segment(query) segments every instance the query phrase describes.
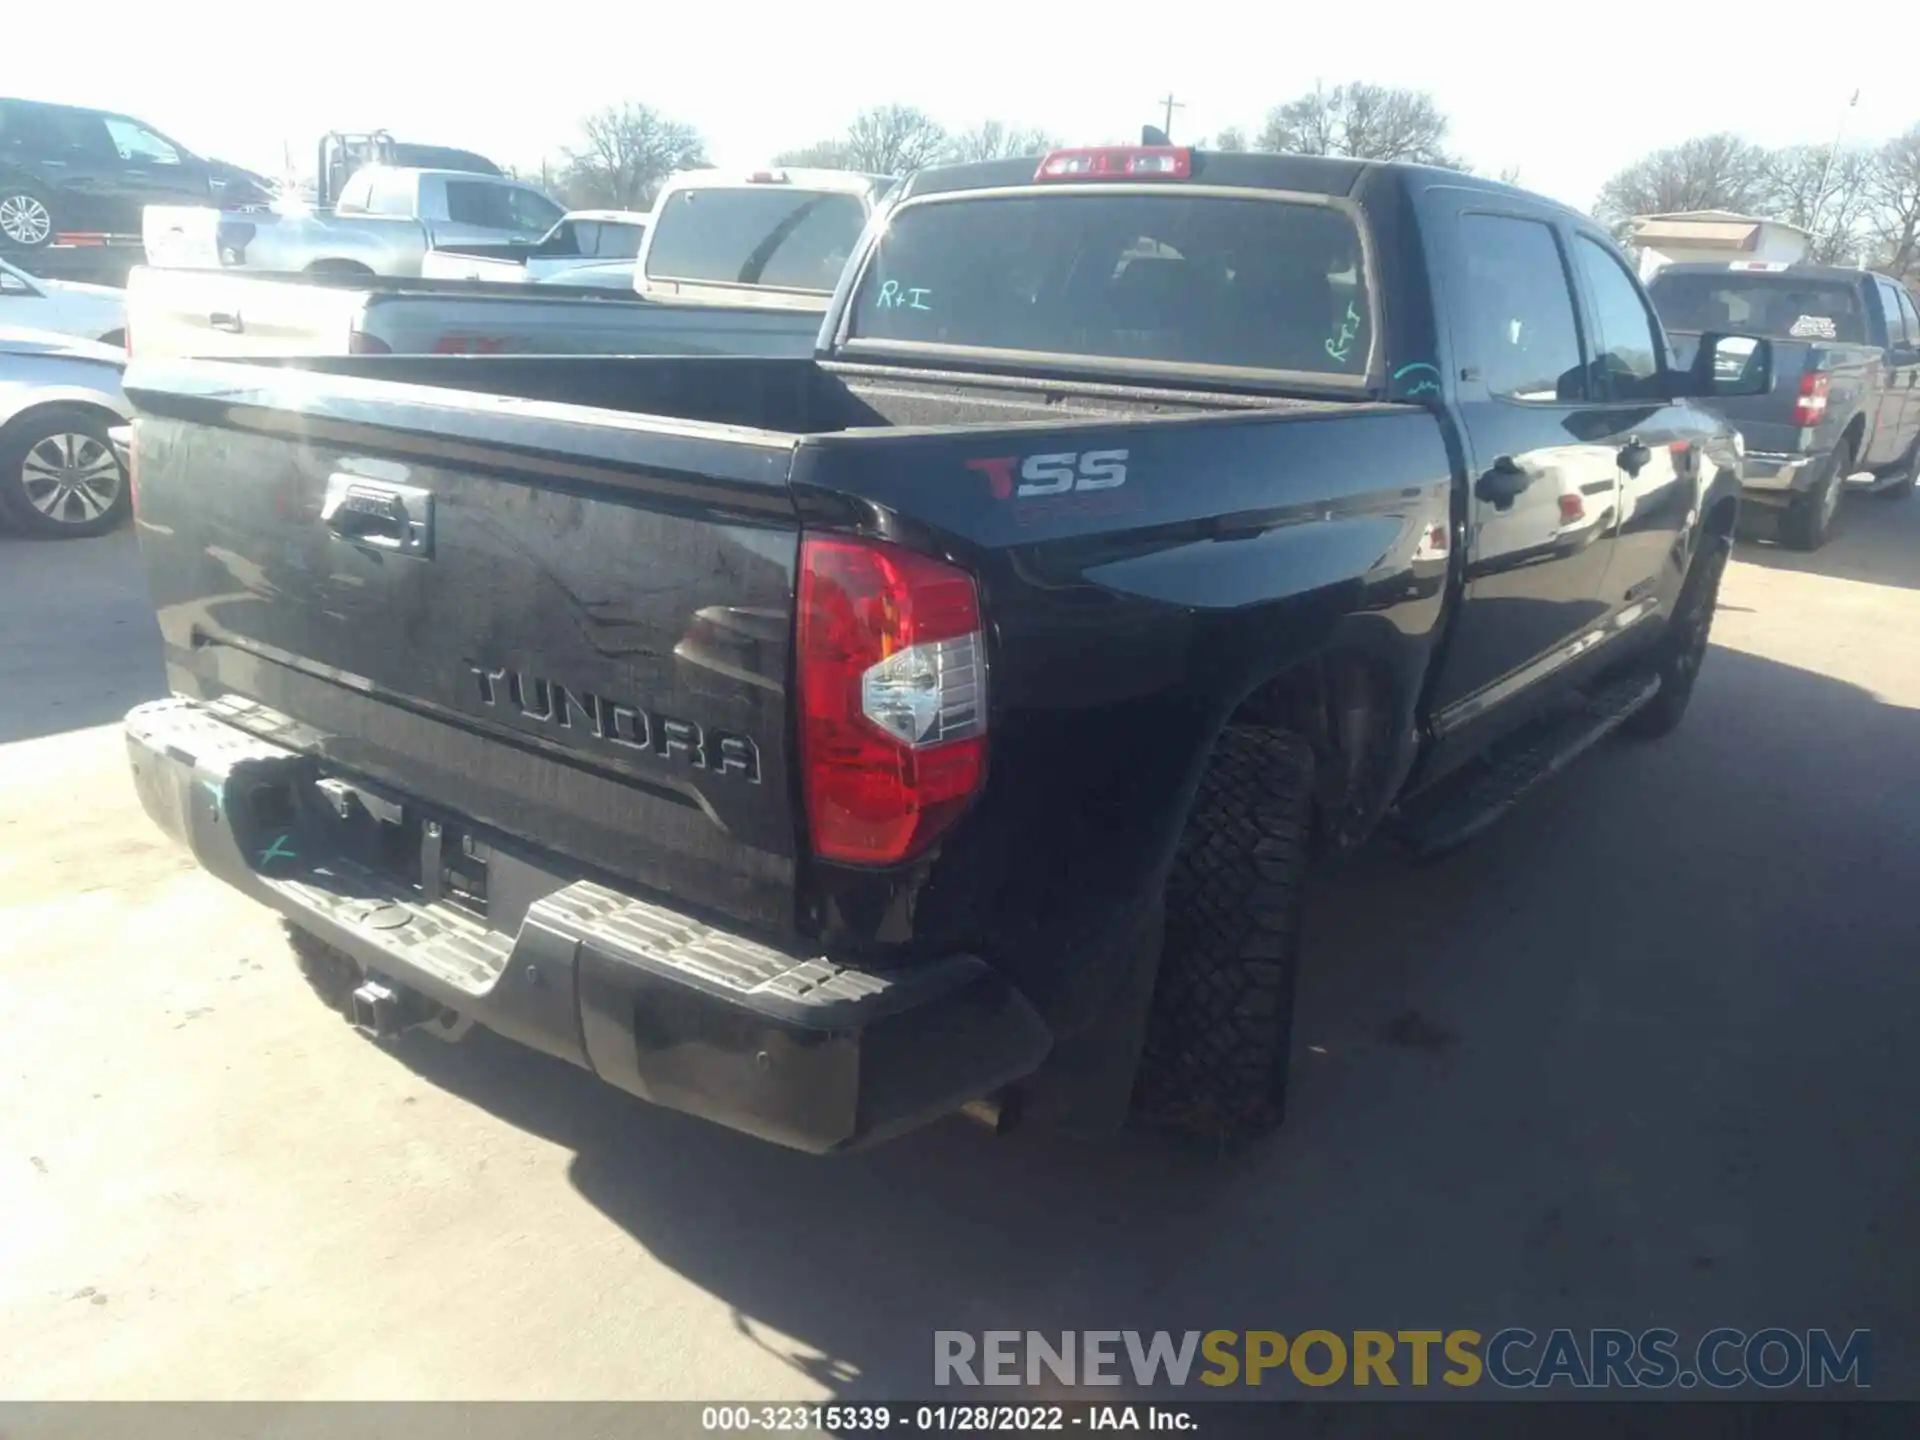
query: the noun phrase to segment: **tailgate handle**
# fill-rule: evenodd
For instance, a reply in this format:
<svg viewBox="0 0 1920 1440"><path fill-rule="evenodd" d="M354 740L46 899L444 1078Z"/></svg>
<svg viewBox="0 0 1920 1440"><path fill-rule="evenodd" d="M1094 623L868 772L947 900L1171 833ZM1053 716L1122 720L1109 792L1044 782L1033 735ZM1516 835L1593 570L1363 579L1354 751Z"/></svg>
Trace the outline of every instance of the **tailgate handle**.
<svg viewBox="0 0 1920 1440"><path fill-rule="evenodd" d="M214 329L236 334L244 333L244 325L241 315L237 312L212 312L209 316L209 324Z"/></svg>
<svg viewBox="0 0 1920 1440"><path fill-rule="evenodd" d="M433 546L433 495L423 488L374 481L358 475L335 473L329 479L320 518L333 535L359 546L430 560Z"/></svg>

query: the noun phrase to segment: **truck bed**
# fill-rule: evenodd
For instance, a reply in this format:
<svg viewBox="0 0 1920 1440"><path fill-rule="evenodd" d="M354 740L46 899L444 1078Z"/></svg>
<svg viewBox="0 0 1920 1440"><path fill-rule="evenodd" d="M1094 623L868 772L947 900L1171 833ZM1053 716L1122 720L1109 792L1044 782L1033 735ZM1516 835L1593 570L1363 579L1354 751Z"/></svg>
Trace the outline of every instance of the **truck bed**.
<svg viewBox="0 0 1920 1440"><path fill-rule="evenodd" d="M345 356L370 346L397 354L756 355L805 356L813 351L819 317L782 308L661 301L606 287L389 277L263 273L150 267L135 269L129 283L129 316L136 354L223 357Z"/></svg>

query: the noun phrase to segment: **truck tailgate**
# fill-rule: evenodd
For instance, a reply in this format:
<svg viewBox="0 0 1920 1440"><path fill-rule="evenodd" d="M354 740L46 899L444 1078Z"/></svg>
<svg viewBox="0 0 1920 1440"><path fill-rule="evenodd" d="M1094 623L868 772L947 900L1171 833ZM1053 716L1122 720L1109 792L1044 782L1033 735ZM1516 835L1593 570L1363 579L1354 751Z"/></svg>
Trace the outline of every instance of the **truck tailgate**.
<svg viewBox="0 0 1920 1440"><path fill-rule="evenodd" d="M136 408L137 519L175 692L218 704L222 717L318 758L322 768L394 791L398 803L496 842L523 836L595 870L770 932L791 929L796 832L789 780L786 694L798 527L787 483L793 445L766 434L265 366L135 361L125 385Z"/></svg>

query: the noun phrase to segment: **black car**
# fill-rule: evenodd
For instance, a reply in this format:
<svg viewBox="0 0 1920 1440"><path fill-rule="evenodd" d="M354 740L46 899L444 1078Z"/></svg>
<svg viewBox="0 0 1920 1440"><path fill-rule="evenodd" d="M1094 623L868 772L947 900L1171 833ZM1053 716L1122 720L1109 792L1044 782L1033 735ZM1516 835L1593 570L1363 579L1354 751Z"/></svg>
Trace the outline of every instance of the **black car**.
<svg viewBox="0 0 1920 1440"><path fill-rule="evenodd" d="M145 204L207 202L230 207L264 202L270 197L264 179L223 163L204 159L142 122L114 112L0 97L0 248L35 250L48 244L61 232L139 234Z"/></svg>

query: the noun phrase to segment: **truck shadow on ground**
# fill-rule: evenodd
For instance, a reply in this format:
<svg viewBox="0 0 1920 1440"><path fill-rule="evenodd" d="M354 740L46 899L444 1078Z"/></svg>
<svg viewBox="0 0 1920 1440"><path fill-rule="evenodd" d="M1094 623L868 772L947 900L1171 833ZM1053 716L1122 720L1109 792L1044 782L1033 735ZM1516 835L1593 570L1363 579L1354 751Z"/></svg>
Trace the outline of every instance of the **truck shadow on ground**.
<svg viewBox="0 0 1920 1440"><path fill-rule="evenodd" d="M6 617L6 642L0 657L0 744L118 721L134 704L166 694L159 638L134 536L125 529L96 539L62 541L28 540L0 534L0 614Z"/></svg>
<svg viewBox="0 0 1920 1440"><path fill-rule="evenodd" d="M1913 1175L1919 1174L1920 990L1912 965L1914 856L1920 853L1920 714L1811 673L1716 646L1686 726L1660 745L1606 745L1467 852L1418 870L1377 849L1327 876L1311 908L1288 1129L1238 1156L1137 1135L1094 1144L1023 1131L998 1142L963 1121L944 1122L872 1153L813 1160L640 1104L565 1066L481 1034L459 1047L408 1041L399 1052L421 1075L574 1152L572 1180L646 1252L732 1307L740 1332L793 1366L796 1384L854 1397L929 1395L936 1329L1475 1327L1648 1323L1696 1334L1717 1324L1873 1327L1879 1392L1897 1386L1920 1330L1920 1256L1910 1223Z"/></svg>
<svg viewBox="0 0 1920 1440"><path fill-rule="evenodd" d="M1786 548L1776 538L1774 518L1752 506L1740 525L1738 560L1768 569L1831 576L1897 588L1920 589L1920 496L1898 499L1883 495L1851 494L1844 499L1835 538L1819 551L1806 553Z"/></svg>

